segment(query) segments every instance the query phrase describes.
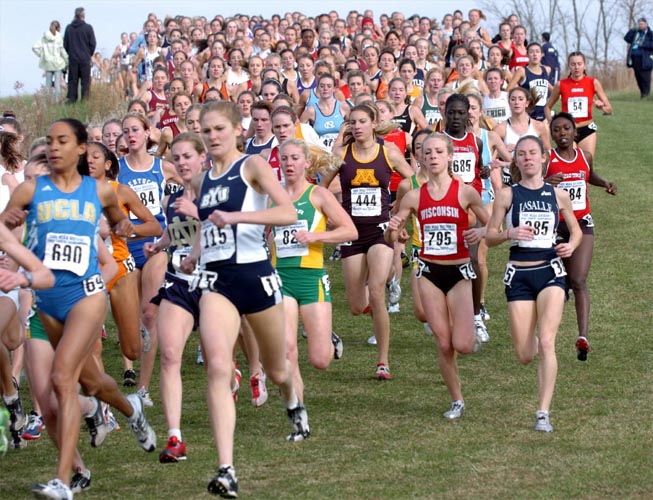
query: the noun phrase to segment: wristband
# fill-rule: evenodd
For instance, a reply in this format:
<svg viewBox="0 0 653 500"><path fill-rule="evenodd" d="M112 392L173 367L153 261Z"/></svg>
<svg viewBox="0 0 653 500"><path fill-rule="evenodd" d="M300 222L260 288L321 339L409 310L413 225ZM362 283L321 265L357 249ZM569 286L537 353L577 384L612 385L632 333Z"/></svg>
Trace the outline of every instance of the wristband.
<svg viewBox="0 0 653 500"><path fill-rule="evenodd" d="M33 277L32 273L26 270L21 271L21 273L22 274L23 274L27 280L27 285L20 288L31 288L33 283Z"/></svg>

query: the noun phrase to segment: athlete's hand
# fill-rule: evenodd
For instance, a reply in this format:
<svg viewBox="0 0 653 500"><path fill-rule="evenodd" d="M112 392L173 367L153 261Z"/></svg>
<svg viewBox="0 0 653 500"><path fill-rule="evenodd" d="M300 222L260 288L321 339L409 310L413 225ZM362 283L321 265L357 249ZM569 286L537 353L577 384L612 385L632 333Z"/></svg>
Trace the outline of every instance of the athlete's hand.
<svg viewBox="0 0 653 500"><path fill-rule="evenodd" d="M550 184L555 187L563 180L563 174L560 172L544 179L545 182Z"/></svg>
<svg viewBox="0 0 653 500"><path fill-rule="evenodd" d="M400 232L397 239L398 242L404 244L409 240L410 236L407 230L405 228L400 231Z"/></svg>
<svg viewBox="0 0 653 500"><path fill-rule="evenodd" d="M27 211L21 209L14 207L6 211L4 223L9 229L13 229L23 224L27 216Z"/></svg>
<svg viewBox="0 0 653 500"><path fill-rule="evenodd" d="M309 231L305 230L298 230L294 235L294 237L299 243L304 244L308 244L317 241L315 234Z"/></svg>
<svg viewBox="0 0 653 500"><path fill-rule="evenodd" d="M479 171L479 176L480 174L481 179L486 179L490 177L491 172L491 168L488 166L482 166Z"/></svg>
<svg viewBox="0 0 653 500"><path fill-rule="evenodd" d="M181 271L186 274L192 274L196 267L197 261L197 257L192 254L182 260L180 266Z"/></svg>
<svg viewBox="0 0 653 500"><path fill-rule="evenodd" d="M181 196L175 200L173 206L176 211L186 216L187 217L191 217L195 219L199 219L197 205L187 198Z"/></svg>
<svg viewBox="0 0 653 500"><path fill-rule="evenodd" d="M396 215L392 217L388 223L388 228L386 229L393 231L398 231L402 226L403 228L404 220L401 216Z"/></svg>
<svg viewBox="0 0 653 500"><path fill-rule="evenodd" d="M557 256L561 257L562 258L567 258L572 256L573 251L573 247L568 243L561 243L555 246Z"/></svg>
<svg viewBox="0 0 653 500"><path fill-rule="evenodd" d="M233 212L226 212L218 210L214 210L208 217L208 220L218 227L223 229L227 225L234 223L235 221Z"/></svg>
<svg viewBox="0 0 653 500"><path fill-rule="evenodd" d="M613 183L608 181L605 187L605 190L608 194L615 195L617 194L617 186Z"/></svg>
<svg viewBox="0 0 653 500"><path fill-rule="evenodd" d="M519 226L515 228L509 228L509 237L511 240L530 241L534 239L534 231L532 227L527 225Z"/></svg>
<svg viewBox="0 0 653 500"><path fill-rule="evenodd" d="M480 242L484 236L486 230L484 226L479 228L473 228L463 231L463 236L465 240L468 245L474 245Z"/></svg>
<svg viewBox="0 0 653 500"><path fill-rule="evenodd" d="M25 283L26 279L22 273L10 271L8 269L0 268L0 290L4 292L8 292L16 288L21 286Z"/></svg>
<svg viewBox="0 0 653 500"><path fill-rule="evenodd" d="M148 242L143 245L143 252L146 258L148 259L160 252L161 250L156 243L152 242Z"/></svg>
<svg viewBox="0 0 653 500"><path fill-rule="evenodd" d="M114 225L112 229L113 233L120 237L128 237L132 235L133 231L133 224L126 217Z"/></svg>

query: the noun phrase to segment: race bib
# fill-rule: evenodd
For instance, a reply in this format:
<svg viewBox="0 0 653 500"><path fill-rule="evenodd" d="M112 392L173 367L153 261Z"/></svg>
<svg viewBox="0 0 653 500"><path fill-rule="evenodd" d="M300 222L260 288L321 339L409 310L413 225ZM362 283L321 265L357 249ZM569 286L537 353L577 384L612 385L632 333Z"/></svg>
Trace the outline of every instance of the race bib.
<svg viewBox="0 0 653 500"><path fill-rule="evenodd" d="M582 180L576 180L572 181L559 182L558 187L565 190L569 195L572 202L572 206L574 211L584 210L586 207L586 183Z"/></svg>
<svg viewBox="0 0 653 500"><path fill-rule="evenodd" d="M105 284L103 279L100 274L96 274L85 280L82 283L84 290L86 296L90 296L96 294L105 290Z"/></svg>
<svg viewBox="0 0 653 500"><path fill-rule="evenodd" d="M185 272L181 270L181 265L184 259L190 255L192 247L183 247L175 249L171 256L171 264L175 272L180 275L189 276ZM198 270L197 264L192 274L195 274Z"/></svg>
<svg viewBox="0 0 653 500"><path fill-rule="evenodd" d="M227 225L223 228L219 228L209 220L204 220L201 226L201 254L202 262L205 263L226 260L232 257L235 252L235 241L234 232L231 225Z"/></svg>
<svg viewBox="0 0 653 500"><path fill-rule="evenodd" d="M53 270L60 270L69 271L79 276L83 276L86 272L88 268L90 258L91 240L89 236L81 236L69 234L53 233L49 233L46 237L45 255L43 262L45 266Z"/></svg>
<svg viewBox="0 0 653 500"><path fill-rule="evenodd" d="M534 232L534 239L529 241L519 240L519 246L525 248L551 248L555 243L555 227L554 214L551 212L520 212L519 225L522 226L524 225L532 227Z"/></svg>
<svg viewBox="0 0 653 500"><path fill-rule="evenodd" d="M454 255L457 251L457 233L455 224L426 224L424 227L424 241L422 242L425 255L441 256L448 255Z"/></svg>
<svg viewBox="0 0 653 500"><path fill-rule="evenodd" d="M130 186L138 196L143 205L147 207L153 215L157 215L161 213L161 206L159 192L159 186L154 182L149 181L142 184ZM134 219L138 218L134 214L130 212L130 218Z"/></svg>
<svg viewBox="0 0 653 500"><path fill-rule="evenodd" d="M578 96L574 97L568 98L567 103L568 112L575 118L586 118L590 115L588 113L589 107L588 98L584 96Z"/></svg>
<svg viewBox="0 0 653 500"><path fill-rule="evenodd" d="M275 228L275 234L274 241L278 258L297 257L309 255L309 249L308 244L299 243L295 238L295 233L300 230L308 230L308 221L304 220L298 220L297 224Z"/></svg>
<svg viewBox="0 0 653 500"><path fill-rule="evenodd" d="M382 212L381 188L352 188L351 193L352 215L358 217L365 217L380 216Z"/></svg>
<svg viewBox="0 0 653 500"><path fill-rule="evenodd" d="M475 171L476 155L471 152L467 152L463 153L454 153L452 164L452 173L461 177L464 183L469 183L473 182L475 175Z"/></svg>
<svg viewBox="0 0 653 500"><path fill-rule="evenodd" d="M320 139L328 150L331 151L336 139L337 139L338 135L339 134L325 134L320 137Z"/></svg>
<svg viewBox="0 0 653 500"><path fill-rule="evenodd" d="M136 265L134 257L130 254L129 257L122 262L126 269L128 273L135 271L136 267Z"/></svg>

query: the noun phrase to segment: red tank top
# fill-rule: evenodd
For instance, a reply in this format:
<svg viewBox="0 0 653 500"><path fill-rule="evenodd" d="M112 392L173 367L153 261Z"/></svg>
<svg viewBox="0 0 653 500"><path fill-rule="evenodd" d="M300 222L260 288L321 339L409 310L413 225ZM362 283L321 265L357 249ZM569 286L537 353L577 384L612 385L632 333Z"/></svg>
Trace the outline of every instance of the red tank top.
<svg viewBox="0 0 653 500"><path fill-rule="evenodd" d="M383 139L387 142L391 143L397 146L397 147L403 155L405 155L406 149L406 133L399 129L396 129L387 134ZM390 191L394 193L398 190L398 186L403 178L399 173L393 170L392 175L390 181Z"/></svg>
<svg viewBox="0 0 653 500"><path fill-rule="evenodd" d="M480 195L482 191L482 183L478 166L480 156L475 135L467 131L463 138L458 139L451 136L445 132L445 134L453 141L454 151L452 165L452 173L461 177L463 182L474 187Z"/></svg>
<svg viewBox="0 0 653 500"><path fill-rule="evenodd" d="M170 113L167 109L163 114L160 119L159 126L158 128L162 129L165 127L177 122L179 118L178 115Z"/></svg>
<svg viewBox="0 0 653 500"><path fill-rule="evenodd" d="M279 151L279 147L275 145L275 147L271 149L269 157L268 162L272 168L276 175L279 181L282 181L282 177L280 165Z"/></svg>
<svg viewBox="0 0 653 500"><path fill-rule="evenodd" d="M590 121L592 120L592 112L593 98L595 93L594 78L583 76L580 81L576 81L570 77L560 81L559 83L562 106L562 111L570 113L574 118L576 123Z"/></svg>
<svg viewBox="0 0 653 500"><path fill-rule="evenodd" d="M546 176L548 177L560 173L563 175L563 179L557 187L566 190L571 199L575 217L578 221L590 213L590 205L588 195L588 183L590 175L590 170L589 165L581 149L575 149L576 155L574 159L570 161L561 158L553 148L550 152L550 159L548 164ZM559 219L562 220L562 214Z"/></svg>
<svg viewBox="0 0 653 500"><path fill-rule="evenodd" d="M151 89L151 96L150 100L148 104L149 111L154 111L158 109L167 110L168 108L168 102L164 95L163 98L159 96Z"/></svg>
<svg viewBox="0 0 653 500"><path fill-rule="evenodd" d="M529 60L527 52L519 52L516 48L514 41L511 45L512 52L512 56L509 62L509 69L512 73L517 67L524 67L528 65Z"/></svg>
<svg viewBox="0 0 653 500"><path fill-rule="evenodd" d="M422 239L422 246L419 257L428 260L456 260L469 258L469 251L462 232L469 228L469 220L467 212L461 206L459 200L459 182L453 178L451 184L445 196L439 200L434 200L428 190L428 183L424 183L420 188L420 195L417 215Z"/></svg>

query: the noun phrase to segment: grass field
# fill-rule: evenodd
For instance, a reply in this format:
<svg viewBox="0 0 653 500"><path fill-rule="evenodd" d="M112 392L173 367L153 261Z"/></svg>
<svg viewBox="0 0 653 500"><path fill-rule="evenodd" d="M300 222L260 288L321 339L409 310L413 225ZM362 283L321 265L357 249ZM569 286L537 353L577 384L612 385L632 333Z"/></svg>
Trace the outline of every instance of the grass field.
<svg viewBox="0 0 653 500"><path fill-rule="evenodd" d="M400 314L392 316L391 364L394 380L383 384L372 379L376 351L364 343L371 332L370 318L352 317L345 303L339 264L328 263L334 290L334 326L345 342L345 358L332 364L328 371L319 373L302 362L312 434L308 442L292 444L283 441L289 427L276 390L263 408L256 410L250 405L246 387L238 404L235 458L243 498L354 498L377 499L411 498L480 499L645 499L653 497L653 357L650 336L653 273L650 266L652 181L649 169L653 164L651 115L653 103L640 101L632 94L613 95L614 117L598 116L599 142L595 167L602 176L617 183L619 194L613 198L594 187L590 194L596 226L595 254L589 284L592 300L590 335L593 350L585 364L576 360L574 344L576 334L573 301L567 304L557 343L559 374L551 415L554 433L549 436L532 430L537 402L536 365L520 366L513 352L508 332L507 311L500 278L508 254L505 246L489 252L490 279L487 302L492 318L488 323L491 340L480 353L458 360L467 410L461 421L447 422L440 416L449 406L449 396L436 367L436 346L412 316L410 292L403 295ZM93 474L93 484L83 499L185 499L207 497L206 486L215 469L217 457L209 428L204 370L194 363L197 338L193 335L185 353L183 430L189 458L184 464L160 465L156 456L165 443L166 429L155 383L152 387L156 407L146 413L160 436L157 453L147 454L140 450L122 418L123 431L111 433L102 448L91 449L83 433L79 448ZM0 462L0 498L25 499L33 482L51 480L55 471L55 450L45 437L22 450L11 450ZM105 362L111 375L122 378L114 334L105 344ZM410 291L406 273L403 280L404 290ZM300 351L305 354L305 342L300 338Z"/></svg>

